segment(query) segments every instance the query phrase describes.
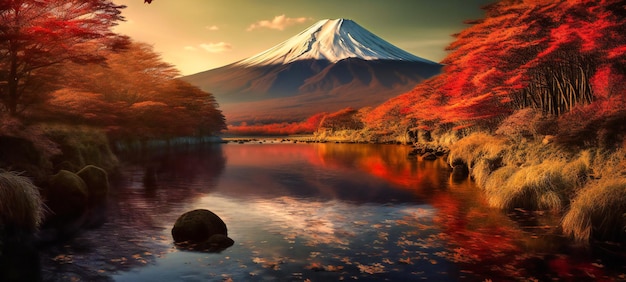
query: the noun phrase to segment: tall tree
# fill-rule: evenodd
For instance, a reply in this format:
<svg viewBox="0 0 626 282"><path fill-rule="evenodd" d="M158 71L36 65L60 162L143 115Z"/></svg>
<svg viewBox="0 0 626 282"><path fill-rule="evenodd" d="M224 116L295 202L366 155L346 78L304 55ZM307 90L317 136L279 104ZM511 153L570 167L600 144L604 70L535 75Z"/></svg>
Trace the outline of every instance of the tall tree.
<svg viewBox="0 0 626 282"><path fill-rule="evenodd" d="M40 101L45 93L40 87L51 86L53 79L49 78L55 65L68 61L84 63L104 62L104 51L122 47L126 39L113 33L110 29L123 19L120 11L125 7L106 0L2 0L0 6L0 102L4 110L13 115L18 114L33 102Z"/></svg>

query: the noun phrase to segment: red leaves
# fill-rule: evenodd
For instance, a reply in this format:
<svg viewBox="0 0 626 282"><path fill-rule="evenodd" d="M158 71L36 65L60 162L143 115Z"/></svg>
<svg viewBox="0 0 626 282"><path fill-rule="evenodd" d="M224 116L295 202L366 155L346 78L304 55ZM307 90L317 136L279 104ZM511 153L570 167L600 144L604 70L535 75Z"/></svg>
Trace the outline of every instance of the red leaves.
<svg viewBox="0 0 626 282"><path fill-rule="evenodd" d="M44 69L51 69L63 62L69 61L92 62L102 62L102 51L97 52L94 50L105 50L112 39L118 37L110 31L117 21L123 20L120 11L123 7L106 0L88 0L72 1L68 0L50 1L22 0L18 1L3 1L0 7L0 55L0 84L10 85L3 94L11 99L1 99L4 106L12 114L16 114L32 102L35 93L39 93L39 101L45 94L33 80L44 81L36 77L38 73L46 73L51 71L37 71ZM33 94L27 99L25 93ZM96 48L85 48L86 44Z"/></svg>
<svg viewBox="0 0 626 282"><path fill-rule="evenodd" d="M387 128L410 118L416 127L427 121L448 122L464 126L506 116L516 108L525 107L536 107L548 113L562 114L577 106L591 103L595 100L614 99L626 95L620 72L626 74L626 20L623 1L618 0L582 1L500 1L485 7L487 18L469 22L472 26L455 35L456 39L447 49L451 53L442 61L446 65L442 74L418 86L412 91L390 100L372 111L365 119L368 126L376 128L376 123Z"/></svg>

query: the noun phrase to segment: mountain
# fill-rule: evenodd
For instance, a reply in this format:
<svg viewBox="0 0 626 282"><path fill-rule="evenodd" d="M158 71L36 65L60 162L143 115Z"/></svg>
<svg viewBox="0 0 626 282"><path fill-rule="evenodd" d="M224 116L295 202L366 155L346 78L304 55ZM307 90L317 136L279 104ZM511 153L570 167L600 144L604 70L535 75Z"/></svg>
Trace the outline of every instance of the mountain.
<svg viewBox="0 0 626 282"><path fill-rule="evenodd" d="M356 107L375 106L393 97L410 90L421 81L439 73L442 65L413 55L395 46L370 32L351 20L343 19L319 21L300 33L268 50L243 60L225 66L184 77L183 79L205 90L214 94L229 124L237 124L241 122L256 123L266 123L288 121L298 121L318 112L332 112L349 106Z"/></svg>

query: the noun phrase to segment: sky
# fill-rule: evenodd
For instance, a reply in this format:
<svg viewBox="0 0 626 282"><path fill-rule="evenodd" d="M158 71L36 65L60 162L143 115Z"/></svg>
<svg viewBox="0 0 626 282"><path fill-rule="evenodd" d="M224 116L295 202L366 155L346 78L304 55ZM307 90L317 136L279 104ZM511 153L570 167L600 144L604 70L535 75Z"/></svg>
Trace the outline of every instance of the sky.
<svg viewBox="0 0 626 282"><path fill-rule="evenodd" d="M260 53L299 33L319 20L343 18L352 20L371 32L398 47L417 56L437 62L441 61L446 55L445 47L453 41L452 35L466 28L465 20L482 18L484 14L480 7L493 1L487 0L295 0L154 0L148 5L142 0L113 0L116 4L128 6L121 13L127 19L116 27L113 31L130 36L137 41L152 44L155 51L161 55L163 60L177 67L183 76L227 65Z"/></svg>

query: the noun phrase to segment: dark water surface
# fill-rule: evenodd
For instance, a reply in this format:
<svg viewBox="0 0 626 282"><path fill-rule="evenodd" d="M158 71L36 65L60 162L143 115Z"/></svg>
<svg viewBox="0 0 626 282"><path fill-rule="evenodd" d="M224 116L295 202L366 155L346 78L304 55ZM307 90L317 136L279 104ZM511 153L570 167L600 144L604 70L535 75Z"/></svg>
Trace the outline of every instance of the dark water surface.
<svg viewBox="0 0 626 282"><path fill-rule="evenodd" d="M41 253L43 278L47 281L336 281L344 280L387 281L459 281L531 281L562 280L567 281L626 280L625 257L612 246L577 247L559 235L558 218L552 215L519 210L509 214L488 208L479 189L470 180L452 181L448 167L443 160L425 161L406 158L411 147L395 145L328 144L267 143L263 144L219 144L121 155L124 176L113 183L106 223L98 228L84 231L73 240L46 248ZM170 231L177 217L187 211L200 208L210 209L227 223L229 236L236 244L218 254L179 250L173 244Z"/></svg>

